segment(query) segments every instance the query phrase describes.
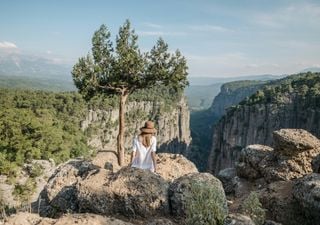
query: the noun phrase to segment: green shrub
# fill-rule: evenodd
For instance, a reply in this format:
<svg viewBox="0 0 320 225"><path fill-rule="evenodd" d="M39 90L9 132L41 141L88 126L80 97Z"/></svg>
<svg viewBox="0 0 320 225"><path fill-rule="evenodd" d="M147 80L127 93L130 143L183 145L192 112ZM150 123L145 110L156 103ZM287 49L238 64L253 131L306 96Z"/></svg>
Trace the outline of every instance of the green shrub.
<svg viewBox="0 0 320 225"><path fill-rule="evenodd" d="M39 164L37 163L33 163L29 171L28 171L31 178L33 178L41 176L43 173L44 168Z"/></svg>
<svg viewBox="0 0 320 225"><path fill-rule="evenodd" d="M225 203L225 197L223 192L219 189L213 186L208 186L204 183L195 183L191 185L190 196L187 197L186 202L186 225L222 225L228 213L228 210Z"/></svg>
<svg viewBox="0 0 320 225"><path fill-rule="evenodd" d="M260 225L264 224L265 220L265 211L262 207L262 205L259 200L258 195L256 192L251 192L247 198L246 198L241 207L241 212L246 215L247 215L253 220L256 225Z"/></svg>

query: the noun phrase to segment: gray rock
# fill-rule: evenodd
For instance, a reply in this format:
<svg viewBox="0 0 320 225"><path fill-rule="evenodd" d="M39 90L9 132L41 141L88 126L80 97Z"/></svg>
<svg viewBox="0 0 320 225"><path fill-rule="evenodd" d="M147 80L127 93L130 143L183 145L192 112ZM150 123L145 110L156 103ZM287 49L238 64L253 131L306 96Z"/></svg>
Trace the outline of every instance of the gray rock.
<svg viewBox="0 0 320 225"><path fill-rule="evenodd" d="M275 141L275 150L269 147L260 145L252 145L248 146L241 151L240 159L236 166L238 176L251 180L254 180L260 178L264 178L268 183L281 180L292 180L298 178L313 172L312 171L311 161L320 153L320 148L318 145L320 141L308 132L300 129L284 129L274 132ZM300 139L305 137L308 142L306 142Z"/></svg>
<svg viewBox="0 0 320 225"><path fill-rule="evenodd" d="M266 220L264 224L265 225L281 225L283 224L270 220Z"/></svg>
<svg viewBox="0 0 320 225"><path fill-rule="evenodd" d="M80 211L85 212L93 212L99 214L108 215L119 214L126 217L143 217L141 218L152 217L156 215L162 216L169 214L168 187L169 185L163 178L149 171L135 168L126 167L121 169L116 173L108 177L108 171L102 169L97 173L87 177L77 184L77 189Z"/></svg>
<svg viewBox="0 0 320 225"><path fill-rule="evenodd" d="M274 150L270 147L261 145L249 145L241 151L240 160L239 158L239 163L237 163L236 168L237 174L241 177L246 178L252 180L257 179L263 177L263 173L262 169L267 166L265 158L270 155L270 153ZM261 163L264 162L263 164Z"/></svg>
<svg viewBox="0 0 320 225"><path fill-rule="evenodd" d="M320 147L320 143L319 139L314 136L307 131L302 129L281 129L273 132L274 146L275 151L279 152L284 155L293 155L297 153L298 152L300 152Z"/></svg>
<svg viewBox="0 0 320 225"><path fill-rule="evenodd" d="M220 171L217 177L222 183L226 194L229 194L234 193L235 189L236 184L237 186L238 179L236 176L236 169L234 168L227 168Z"/></svg>
<svg viewBox="0 0 320 225"><path fill-rule="evenodd" d="M223 197L223 201L222 206L225 212L228 212L227 203L223 187L221 183L217 178L212 175L208 173L191 173L193 174L188 174L179 178L175 180L170 184L169 191L169 195L171 210L172 215L178 218L183 218L186 214L186 204L187 204L186 200L189 196L193 194L191 191L191 185L195 183L203 183L207 187L213 188L215 191L219 192L219 195Z"/></svg>
<svg viewBox="0 0 320 225"><path fill-rule="evenodd" d="M51 177L41 193L39 197L38 202L34 205L39 207L39 212L41 216L45 216L54 217L58 216L63 213L68 212L78 212L78 206L76 184L80 180L87 175L89 171L93 171L97 170L97 167L86 161L77 160L73 160L59 166Z"/></svg>
<svg viewBox="0 0 320 225"><path fill-rule="evenodd" d="M314 173L320 173L320 154L316 156L312 161L312 169Z"/></svg>
<svg viewBox="0 0 320 225"><path fill-rule="evenodd" d="M224 223L224 225L255 225L255 224L251 219L251 218L245 215L240 214L236 213L238 214L229 214Z"/></svg>
<svg viewBox="0 0 320 225"><path fill-rule="evenodd" d="M301 208L296 202L292 194L293 181L279 181L268 184L264 189L258 191L259 199L263 206L267 211L268 218L273 220L284 224L297 225L305 224L306 219L304 214L301 212Z"/></svg>
<svg viewBox="0 0 320 225"><path fill-rule="evenodd" d="M310 224L315 224L319 222L320 220L320 174L314 173L313 173L295 181L295 183L293 187L293 195L301 207L301 208L304 212L307 218L309 218L311 222Z"/></svg>

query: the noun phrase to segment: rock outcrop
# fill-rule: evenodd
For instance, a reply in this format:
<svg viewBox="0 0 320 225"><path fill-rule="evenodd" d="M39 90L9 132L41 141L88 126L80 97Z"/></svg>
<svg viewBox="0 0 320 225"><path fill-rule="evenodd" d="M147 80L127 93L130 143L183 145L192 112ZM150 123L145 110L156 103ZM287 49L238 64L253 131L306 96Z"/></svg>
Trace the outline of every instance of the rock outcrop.
<svg viewBox="0 0 320 225"><path fill-rule="evenodd" d="M249 145L241 151L239 162L236 165L237 176L222 176L225 180L224 185L229 184L231 190L236 202L241 202L244 197L252 191L258 192L259 199L265 209L267 209L267 218L288 225L295 225L304 224L308 225L317 224L320 218L319 214L320 206L319 195L320 197L320 176L316 173L312 173L315 168L316 160L320 152L320 140L305 130L299 129L282 129L273 132L273 148L261 145ZM222 175L227 172L231 168L220 171ZM233 209L236 205L231 206Z"/></svg>
<svg viewBox="0 0 320 225"><path fill-rule="evenodd" d="M125 167L120 170L116 173L108 177L102 169L97 173L92 175L78 183L77 187L78 191L78 200L81 211L107 215L117 214L124 215L128 217L145 217L167 215L169 214L169 204L167 196L167 191L169 184L161 177L149 171L135 168Z"/></svg>
<svg viewBox="0 0 320 225"><path fill-rule="evenodd" d="M157 130L157 143L159 152L180 153L178 154L188 155L188 148L191 141L189 124L190 114L187 103L183 96L180 101L175 105L171 106L164 105L164 102L129 102L126 108L126 121L127 127L125 135L125 149L131 150L133 137L140 132L139 128L143 126L146 120L150 119L154 120ZM118 119L118 108L113 108L108 111L104 110L89 110L85 120L82 121L81 126L82 130L91 134L87 144L99 150L110 150L115 149L118 131L117 127Z"/></svg>
<svg viewBox="0 0 320 225"><path fill-rule="evenodd" d="M35 205L40 208L40 215L50 217L56 218L67 212L72 213L93 213L112 216L117 215L127 218L142 218L145 220L151 218L158 218L158 220L153 220L151 224L162 224L158 221L165 221L160 217L167 217L171 215L170 201L168 194L170 181L178 179L182 176L188 176L191 172L190 182L186 185L191 185L199 175L200 180L210 181L210 184L220 185L218 190L223 191L220 181L219 181L210 174L204 175L199 174L193 163L187 160L184 156L177 154L159 153L158 160L158 175L149 171L136 168L126 167L114 170L106 167L101 160L93 159L91 162L82 160L73 160L59 166L50 179L41 194L38 201ZM108 152L106 158L113 169L112 163L118 163Z"/></svg>
<svg viewBox="0 0 320 225"><path fill-rule="evenodd" d="M79 208L77 195L76 184L87 175L89 171L97 171L98 167L88 162L80 160L72 160L68 162L59 166L51 177L41 193L40 194L38 200L35 205L35 207L39 207L39 212L41 216L56 217L64 213L69 212L78 212Z"/></svg>
<svg viewBox="0 0 320 225"><path fill-rule="evenodd" d="M299 178L312 172L312 161L320 152L320 140L319 140L307 131L299 129L283 129L274 132L274 149L267 146L257 145L252 145L248 146L241 151L241 155L237 166L237 172L239 176L252 180L260 178L264 178L268 183L279 180L291 180L297 178Z"/></svg>

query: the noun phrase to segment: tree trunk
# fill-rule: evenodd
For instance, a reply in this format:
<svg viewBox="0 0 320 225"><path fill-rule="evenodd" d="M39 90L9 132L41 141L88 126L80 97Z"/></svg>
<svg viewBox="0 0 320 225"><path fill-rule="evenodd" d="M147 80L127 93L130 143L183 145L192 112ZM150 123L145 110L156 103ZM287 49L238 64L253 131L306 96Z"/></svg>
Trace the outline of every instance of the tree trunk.
<svg viewBox="0 0 320 225"><path fill-rule="evenodd" d="M127 93L123 93L120 95L119 114L119 131L117 139L117 144L118 158L118 162L120 166L123 166L124 164L124 141L125 123L125 105L128 95Z"/></svg>

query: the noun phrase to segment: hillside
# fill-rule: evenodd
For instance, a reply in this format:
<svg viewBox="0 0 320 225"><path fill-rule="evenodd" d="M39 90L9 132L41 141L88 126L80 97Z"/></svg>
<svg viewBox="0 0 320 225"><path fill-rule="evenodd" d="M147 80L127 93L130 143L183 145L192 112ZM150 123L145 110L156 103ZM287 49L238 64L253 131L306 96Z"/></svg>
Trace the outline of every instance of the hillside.
<svg viewBox="0 0 320 225"><path fill-rule="evenodd" d="M273 81L247 99L236 106L231 108L227 113L214 127L213 134L212 144L208 167L210 171L217 173L221 169L234 166L235 161L239 158L240 149L250 144L259 144L272 145L272 131L283 128L301 128L306 130L319 137L320 135L319 125L320 117L320 73L308 73L303 74L293 75L277 81Z"/></svg>

